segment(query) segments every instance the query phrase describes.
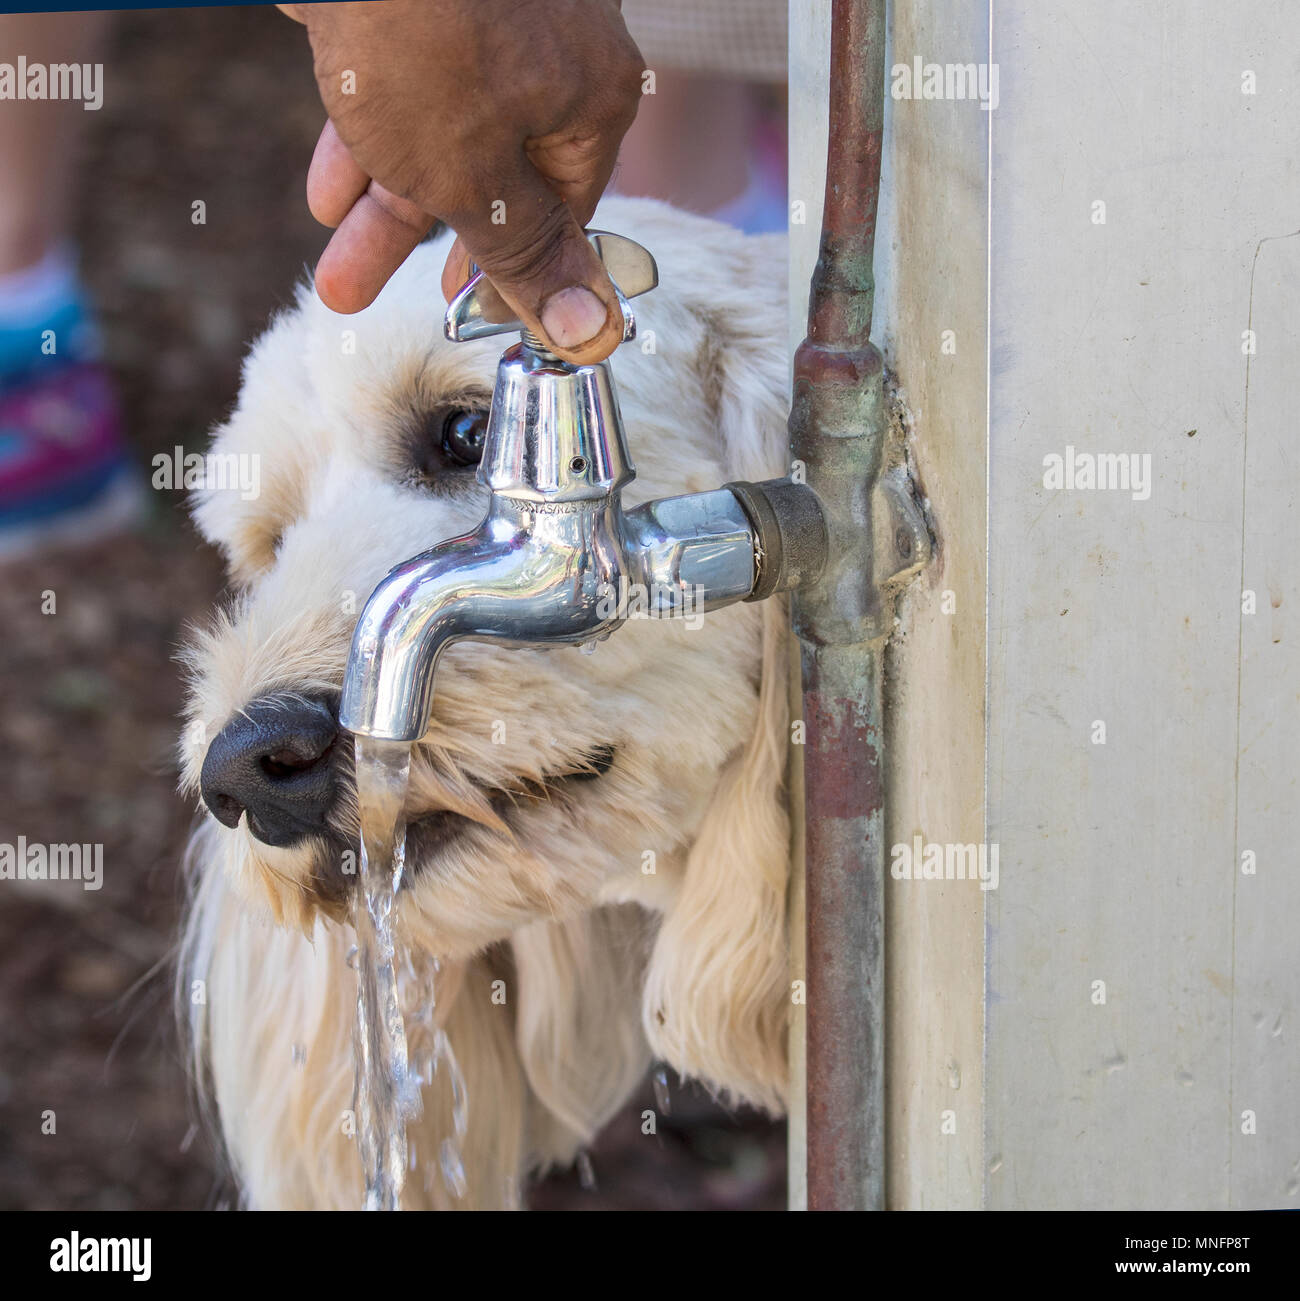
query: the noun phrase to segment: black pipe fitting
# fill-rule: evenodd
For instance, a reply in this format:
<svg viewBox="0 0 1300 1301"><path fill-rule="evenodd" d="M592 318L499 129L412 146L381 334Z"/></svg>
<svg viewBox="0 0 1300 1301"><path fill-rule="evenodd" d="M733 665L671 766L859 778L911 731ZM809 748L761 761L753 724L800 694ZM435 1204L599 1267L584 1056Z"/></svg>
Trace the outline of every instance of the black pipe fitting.
<svg viewBox="0 0 1300 1301"><path fill-rule="evenodd" d="M787 478L756 483L739 481L724 485L739 501L749 520L755 536L756 580L748 601L760 601L776 593L789 591L816 581L825 566L828 547L828 528L822 504L812 488Z"/></svg>

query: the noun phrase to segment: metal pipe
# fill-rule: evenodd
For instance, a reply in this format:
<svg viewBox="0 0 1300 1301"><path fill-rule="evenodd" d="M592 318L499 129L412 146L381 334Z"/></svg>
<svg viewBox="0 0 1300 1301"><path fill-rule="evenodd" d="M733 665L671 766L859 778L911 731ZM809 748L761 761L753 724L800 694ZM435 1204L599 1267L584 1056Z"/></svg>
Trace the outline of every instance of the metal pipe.
<svg viewBox="0 0 1300 1301"><path fill-rule="evenodd" d="M833 0L828 164L819 259L811 283L808 335L796 354L789 430L793 455L824 508L829 536L828 561L818 581L794 589L791 614L801 646L806 787L807 1085L808 1209L883 1209L885 1204L883 888L885 882L882 655L892 620L892 581L915 557L914 531L901 527L890 546L881 472L887 423L881 354L869 343L874 297L873 257L883 136L885 0Z"/></svg>

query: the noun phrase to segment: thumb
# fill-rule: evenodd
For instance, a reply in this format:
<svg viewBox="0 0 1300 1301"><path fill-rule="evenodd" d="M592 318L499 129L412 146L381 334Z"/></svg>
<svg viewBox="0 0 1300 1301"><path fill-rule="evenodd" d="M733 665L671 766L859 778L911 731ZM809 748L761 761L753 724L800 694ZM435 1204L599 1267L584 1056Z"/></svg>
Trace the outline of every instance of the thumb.
<svg viewBox="0 0 1300 1301"><path fill-rule="evenodd" d="M593 363L609 356L622 340L623 318L611 281L570 206L527 164L505 195L488 203L484 210L459 213L453 223L466 249L519 319L563 359L576 364Z"/></svg>

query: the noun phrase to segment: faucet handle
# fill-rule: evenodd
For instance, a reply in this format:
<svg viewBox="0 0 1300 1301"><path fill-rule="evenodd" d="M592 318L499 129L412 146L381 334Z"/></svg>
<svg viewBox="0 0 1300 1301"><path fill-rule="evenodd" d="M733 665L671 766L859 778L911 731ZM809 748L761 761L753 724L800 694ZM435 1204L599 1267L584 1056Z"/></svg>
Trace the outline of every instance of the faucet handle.
<svg viewBox="0 0 1300 1301"><path fill-rule="evenodd" d="M627 304L627 300L655 288L658 283L657 265L648 250L627 237L599 230L587 230L587 237L614 284L624 316L624 342L635 336L635 319ZM462 342L514 331L528 333L520 320L489 321L484 313L481 290L485 282L485 272L475 270L471 277L450 302L445 316L444 333L451 342Z"/></svg>

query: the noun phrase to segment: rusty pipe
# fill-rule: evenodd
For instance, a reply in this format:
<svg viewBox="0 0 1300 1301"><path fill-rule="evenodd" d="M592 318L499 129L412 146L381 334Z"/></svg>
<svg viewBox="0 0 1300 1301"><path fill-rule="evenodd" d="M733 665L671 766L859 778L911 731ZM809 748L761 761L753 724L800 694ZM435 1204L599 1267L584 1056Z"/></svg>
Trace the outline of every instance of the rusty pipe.
<svg viewBox="0 0 1300 1301"><path fill-rule="evenodd" d="M827 175L819 256L810 289L808 335L796 353L789 430L793 457L823 505L829 536L829 560L818 581L795 589L790 610L801 649L806 797L807 1183L809 1209L883 1209L885 1203L883 891L885 876L881 663L892 614L886 571L873 543L886 426L882 357L869 341L874 299L873 253L880 182L883 127L885 0L833 0Z"/></svg>

